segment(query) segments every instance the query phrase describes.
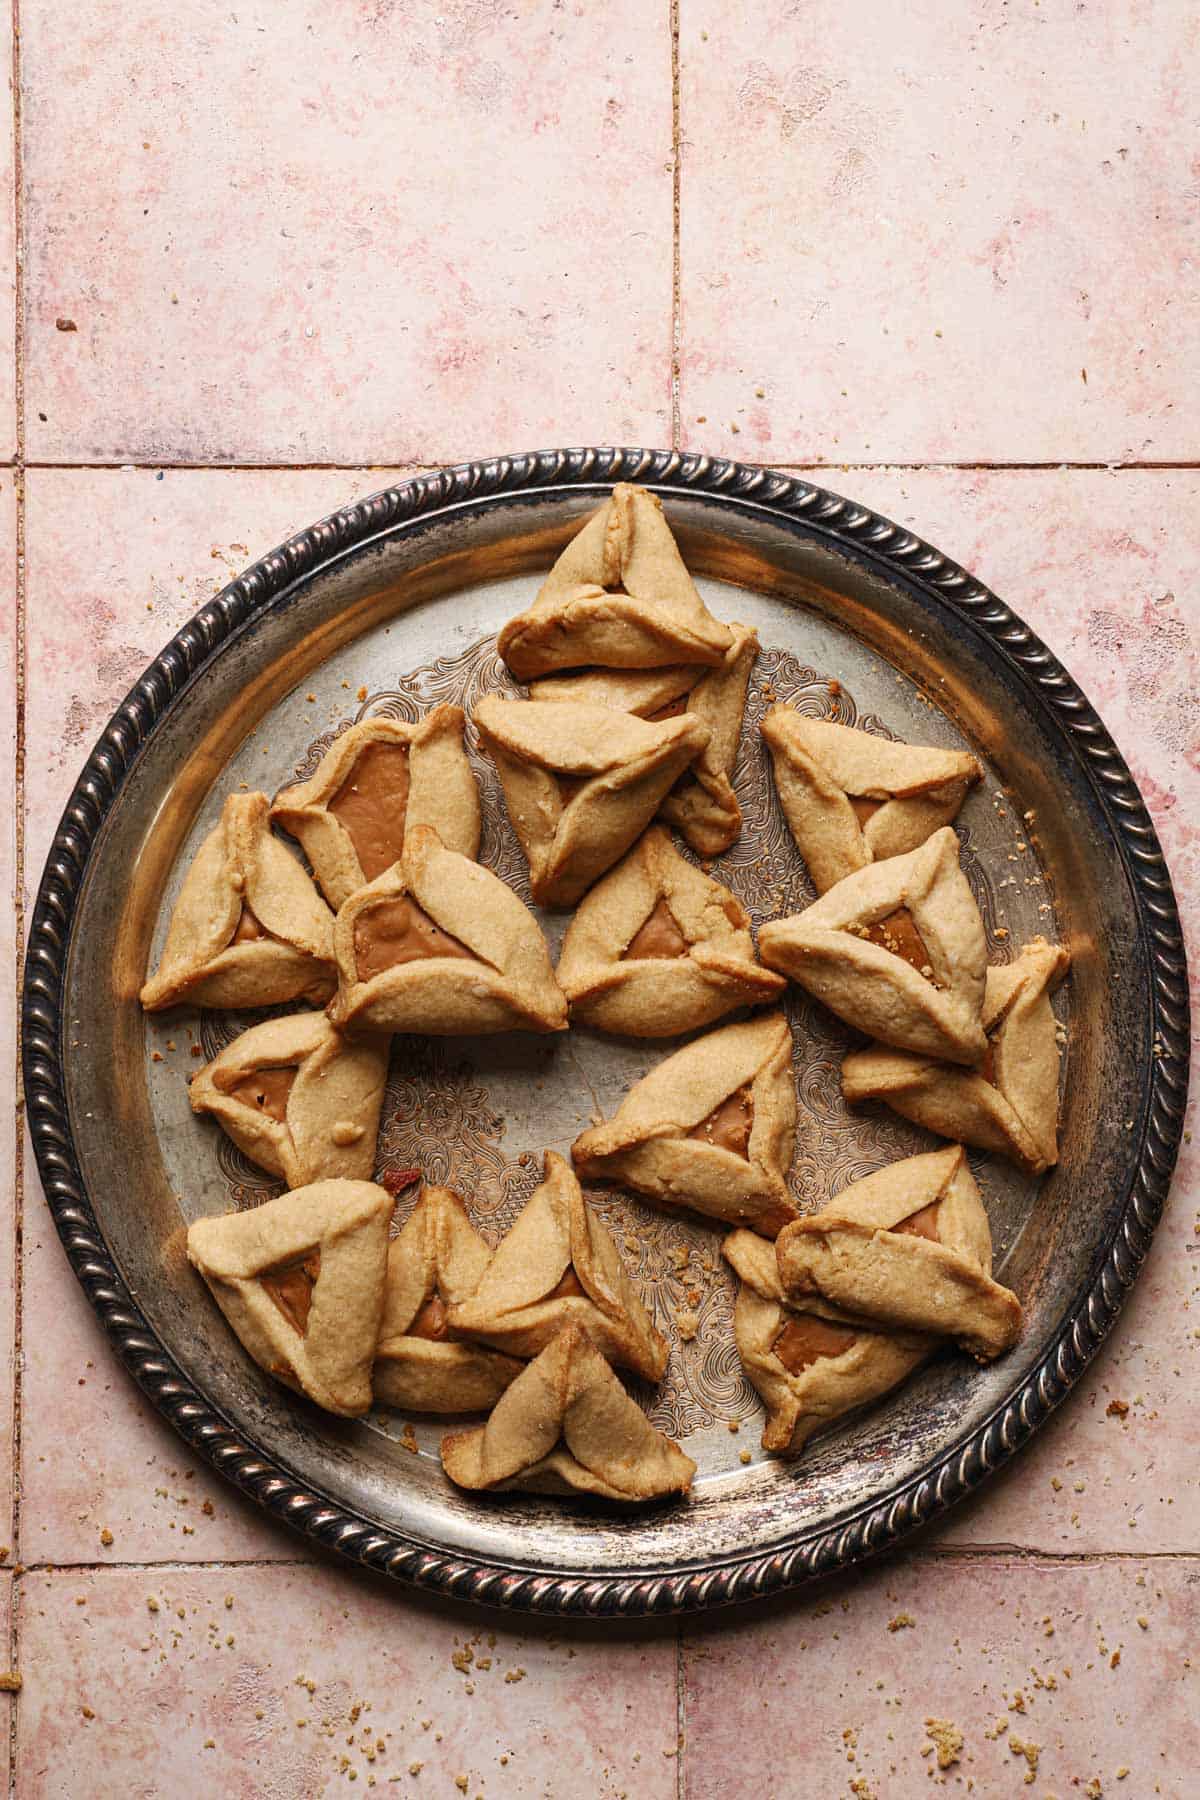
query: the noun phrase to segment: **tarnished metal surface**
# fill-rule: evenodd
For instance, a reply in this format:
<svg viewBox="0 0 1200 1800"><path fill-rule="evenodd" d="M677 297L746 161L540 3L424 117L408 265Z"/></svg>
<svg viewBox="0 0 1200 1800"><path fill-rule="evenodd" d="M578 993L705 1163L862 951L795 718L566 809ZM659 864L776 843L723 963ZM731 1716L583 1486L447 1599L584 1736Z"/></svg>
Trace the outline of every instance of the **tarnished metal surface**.
<svg viewBox="0 0 1200 1800"><path fill-rule="evenodd" d="M599 1612L707 1604L799 1579L886 1543L977 1482L1064 1392L1107 1325L1162 1199L1181 1105L1172 1041L1182 1015L1169 883L1131 781L1094 717L1027 630L944 559L870 515L785 478L628 452L457 470L362 504L233 584L196 640L148 674L125 708L141 754L99 801L86 791L57 846L35 921L28 997L34 1136L68 1248L109 1329L156 1401L246 1487L326 1541L410 1579L514 1604ZM673 1352L664 1384L637 1397L701 1465L691 1501L631 1518L551 1501L471 1499L449 1488L436 1461L437 1427L416 1423L417 1454L399 1442L406 1420L382 1412L357 1425L326 1419L250 1366L181 1254L185 1221L275 1191L186 1100L186 1075L245 1022L210 1013L143 1019L135 995L188 862L231 786L273 789L308 767L340 727L376 712L411 718L434 701L515 688L494 653L496 627L530 600L539 573L600 495L595 483L640 473L659 485L707 602L718 615L756 625L761 641L735 783L746 821L740 840L713 866L759 921L801 908L813 895L778 809L756 723L773 699L918 742L971 745L988 766L959 823L994 962L1037 933L1069 944L1074 973L1058 1004L1069 1031L1062 1164L1045 1183L1030 1182L994 1158L973 1158L992 1220L999 1267L1027 1304L1027 1330L1013 1354L986 1371L947 1354L886 1402L818 1440L795 1467L761 1456L758 1402L739 1372L719 1233L613 1193L594 1193ZM380 1164L456 1185L494 1239L533 1191L543 1148L563 1149L672 1046L611 1040L576 1027L562 1039L395 1040ZM792 1184L804 1207L930 1139L881 1110L849 1113L840 1100L839 1059L851 1036L818 1007L791 994L800 1122ZM483 858L529 900L525 868L489 763L471 743L484 801ZM72 1145L52 1113L65 1075ZM679 1334L678 1313L696 1314L695 1336ZM542 916L555 945L566 920ZM65 984L58 941L70 925Z"/></svg>

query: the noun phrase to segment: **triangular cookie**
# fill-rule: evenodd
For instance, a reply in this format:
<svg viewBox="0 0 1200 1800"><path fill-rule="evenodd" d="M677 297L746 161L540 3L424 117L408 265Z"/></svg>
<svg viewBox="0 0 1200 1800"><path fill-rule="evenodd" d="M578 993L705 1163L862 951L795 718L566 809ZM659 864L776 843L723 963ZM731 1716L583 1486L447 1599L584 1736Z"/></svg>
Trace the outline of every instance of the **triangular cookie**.
<svg viewBox="0 0 1200 1800"><path fill-rule="evenodd" d="M638 1037L665 1037L699 1029L738 1007L773 1001L785 986L784 978L757 963L747 915L732 892L681 857L664 827L648 829L620 863L585 896L567 928L557 970L558 981L570 1003L572 1017L601 1030Z"/></svg>
<svg viewBox="0 0 1200 1800"><path fill-rule="evenodd" d="M719 664L730 642L728 629L707 611L685 567L657 495L623 482L564 549L547 577L532 607L503 627L498 640L500 654L519 681L558 670L592 665L640 669L675 663Z"/></svg>
<svg viewBox="0 0 1200 1800"><path fill-rule="evenodd" d="M1009 1349L1019 1333L1023 1311L1015 1294L991 1279L991 1238L987 1217L961 1145L905 1159L847 1187L822 1211L787 1226L776 1244L780 1282L790 1304L816 1296L849 1315L893 1329L951 1337L983 1362Z"/></svg>
<svg viewBox="0 0 1200 1800"><path fill-rule="evenodd" d="M554 978L547 947L535 920L511 889L490 870L444 847L430 827L414 827L408 832L403 859L346 902L337 915L334 938L339 986L328 1012L338 1027L355 1032L415 1032L441 1036L514 1030L555 1031L566 1029L566 1004Z"/></svg>
<svg viewBox="0 0 1200 1800"><path fill-rule="evenodd" d="M457 1413L488 1410L520 1372L524 1363L464 1338L450 1322L449 1312L468 1298L487 1271L492 1253L472 1225L461 1198L444 1188L429 1187L423 1190L412 1213L388 1251L385 1298L374 1372L375 1397L379 1403L415 1412Z"/></svg>
<svg viewBox="0 0 1200 1800"><path fill-rule="evenodd" d="M850 1104L877 1098L908 1119L944 1137L1005 1156L1034 1176L1056 1163L1059 1086L1057 1028L1049 997L1070 964L1067 952L1038 939L1025 946L1013 964L988 968L982 1022L990 1043L987 1056L978 1069L968 1070L876 1044L844 1058L842 1069L843 1093Z"/></svg>
<svg viewBox="0 0 1200 1800"><path fill-rule="evenodd" d="M947 826L909 854L872 864L845 878L802 914L766 923L758 932L762 962L790 976L848 1023L886 1043L950 1061L971 1064L981 1061L988 1050L981 1022L986 965L986 940L978 908L959 866L957 835Z"/></svg>
<svg viewBox="0 0 1200 1800"><path fill-rule="evenodd" d="M511 821L528 858L534 899L541 905L569 907L624 853L648 823L672 783L708 742L708 728L687 714L654 725L606 707L506 701L487 694L474 709L474 720L497 768Z"/></svg>
<svg viewBox="0 0 1200 1800"><path fill-rule="evenodd" d="M213 1116L247 1157L293 1189L326 1178L368 1180L372 1174L388 1061L387 1041L345 1039L321 1013L303 1013L268 1021L243 1032L193 1077L188 1090L193 1111Z"/></svg>
<svg viewBox="0 0 1200 1800"><path fill-rule="evenodd" d="M737 754L750 672L759 648L754 629L735 623L729 627L733 639L720 666L710 670L685 665L645 671L592 669L576 675L558 675L530 684L532 700L607 705L655 723L684 712L701 720L710 730L709 741L686 774L679 778L660 805L659 814L673 824L699 856L716 856L729 847L741 829L741 813L730 779Z"/></svg>
<svg viewBox="0 0 1200 1800"><path fill-rule="evenodd" d="M691 1208L728 1225L746 1225L771 1238L798 1213L785 1179L792 1157L796 1116L791 1031L782 1012L719 1028L666 1058L628 1092L612 1119L583 1133L571 1148L575 1167L584 1178L614 1180L669 1206Z"/></svg>
<svg viewBox="0 0 1200 1800"><path fill-rule="evenodd" d="M546 1152L545 1178L500 1244L474 1292L450 1309L449 1322L453 1328L520 1357L536 1356L567 1324L579 1324L608 1360L623 1365L652 1382L663 1378L669 1346L653 1325L629 1279L609 1230L587 1205L574 1174L562 1157Z"/></svg>
<svg viewBox="0 0 1200 1800"><path fill-rule="evenodd" d="M352 1417L367 1412L371 1403L371 1372L383 1302L388 1226L394 1200L382 1187L362 1181L328 1180L311 1184L248 1211L196 1220L187 1231L187 1252L248 1354L264 1369L329 1411Z"/></svg>
<svg viewBox="0 0 1200 1800"><path fill-rule="evenodd" d="M476 784L462 745L464 714L458 706L438 705L416 723L383 717L369 718L336 737L310 779L280 790L271 809L271 819L300 841L326 898L334 909L401 857L406 830L419 824L434 828L447 848L471 858L477 854L480 834L480 809Z"/></svg>
<svg viewBox="0 0 1200 1800"><path fill-rule="evenodd" d="M983 776L981 766L970 753L893 742L844 725L808 718L787 705L776 705L763 718L762 731L771 753L777 790L788 825L820 894L862 867L912 851L955 818L969 787Z"/></svg>
<svg viewBox="0 0 1200 1800"><path fill-rule="evenodd" d="M325 1001L335 987L332 953L333 917L300 864L270 831L266 794L237 792L226 799L219 822L199 848L175 902L158 970L141 989L141 1005L152 1012L185 1002L199 1006L246 1009L302 999Z"/></svg>
<svg viewBox="0 0 1200 1800"><path fill-rule="evenodd" d="M932 1347L932 1340L911 1334L889 1334L870 1329L815 1296L807 1302L790 1303L782 1293L774 1247L753 1232L738 1230L724 1240L723 1253L741 1280L732 1325L743 1369L764 1402L767 1416L762 1438L763 1448L776 1454L797 1455L815 1432L893 1389L910 1374Z"/></svg>
<svg viewBox="0 0 1200 1800"><path fill-rule="evenodd" d="M446 1435L440 1444L443 1467L452 1481L467 1489L591 1495L622 1502L642 1502L688 1491L697 1466L679 1447L652 1427L581 1327L567 1326L521 1373L497 1403L486 1424L474 1431Z"/></svg>

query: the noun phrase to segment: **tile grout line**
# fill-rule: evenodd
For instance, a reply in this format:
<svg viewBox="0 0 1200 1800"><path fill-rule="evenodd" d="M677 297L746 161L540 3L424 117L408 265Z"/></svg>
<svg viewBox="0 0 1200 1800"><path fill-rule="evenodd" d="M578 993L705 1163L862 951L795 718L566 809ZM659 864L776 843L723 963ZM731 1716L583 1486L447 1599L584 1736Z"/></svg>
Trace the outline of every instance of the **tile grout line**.
<svg viewBox="0 0 1200 1800"><path fill-rule="evenodd" d="M681 360L682 338L681 277L681 109L680 86L680 0L669 0L671 51L672 111L672 307L671 360L671 448L678 452L682 446L681 417Z"/></svg>
<svg viewBox="0 0 1200 1800"><path fill-rule="evenodd" d="M21 1516L21 1410L23 1318L24 1154L24 1101L21 1077L21 982L25 943L25 846L24 835L26 631L25 538L24 278L25 230L23 199L20 0L11 0L14 275L14 386L16 453L13 471L16 509L15 584L15 642L14 851L15 990L14 1151L12 1266L13 1296L11 1475L10 1535L16 1568L10 1588L9 1667L19 1672L19 1555ZM14 1692L9 1721L9 1796L16 1799L20 1692Z"/></svg>

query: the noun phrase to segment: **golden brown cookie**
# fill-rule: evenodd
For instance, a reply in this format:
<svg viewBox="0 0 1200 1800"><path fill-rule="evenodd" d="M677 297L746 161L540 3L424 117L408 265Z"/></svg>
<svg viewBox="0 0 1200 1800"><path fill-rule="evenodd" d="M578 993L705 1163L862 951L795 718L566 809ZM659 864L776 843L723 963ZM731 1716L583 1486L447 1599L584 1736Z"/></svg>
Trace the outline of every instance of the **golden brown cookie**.
<svg viewBox="0 0 1200 1800"><path fill-rule="evenodd" d="M633 1504L688 1491L697 1467L676 1444L654 1429L620 1384L604 1357L581 1327L570 1324L521 1373L497 1403L484 1427L445 1436L441 1444L442 1465L451 1480L464 1489L590 1495Z"/></svg>
<svg viewBox="0 0 1200 1800"><path fill-rule="evenodd" d="M194 1112L212 1115L249 1159L294 1189L327 1178L368 1180L373 1172L380 1114L388 1066L387 1040L347 1040L322 1013L308 1012L264 1022L240 1034L192 1078L188 1096Z"/></svg>
<svg viewBox="0 0 1200 1800"><path fill-rule="evenodd" d="M530 685L531 700L610 706L655 723L685 713L701 720L710 729L709 741L687 773L678 779L659 807L659 815L675 826L698 855L716 856L729 847L740 831L741 813L730 780L738 749L749 675L759 647L754 629L733 623L731 643L720 666L711 670L685 665L645 671L597 669L546 678Z"/></svg>
<svg viewBox="0 0 1200 1800"><path fill-rule="evenodd" d="M1038 1175L1058 1161L1059 1058L1056 1021L1048 997L1067 972L1068 954L1038 938L1026 945L1012 965L988 968L982 1022L990 1043L987 1056L977 1069L965 1069L876 1044L844 1058L842 1070L843 1093L850 1104L877 1098L908 1119L944 1137L1006 1156L1030 1175Z"/></svg>
<svg viewBox="0 0 1200 1800"><path fill-rule="evenodd" d="M747 915L733 893L680 856L665 828L652 826L618 865L583 898L566 932L556 974L575 1018L601 1030L638 1037L665 1037L695 1030L742 1006L775 1000L785 985L783 977L762 968L756 958Z"/></svg>
<svg viewBox="0 0 1200 1800"><path fill-rule="evenodd" d="M741 1023L726 1025L691 1043L663 1061L629 1091L612 1119L583 1133L571 1149L576 1168L584 1178L616 1181L669 1206L690 1208L729 1225L747 1225L771 1238L798 1213L786 1181L794 1144L796 1101L791 1061L792 1041L786 1018L778 1011Z"/></svg>
<svg viewBox="0 0 1200 1800"><path fill-rule="evenodd" d="M391 1196L374 1183L334 1179L310 1184L248 1211L197 1220L187 1230L187 1252L246 1351L263 1368L328 1411L352 1417L367 1412L371 1403L371 1372L383 1302Z"/></svg>
<svg viewBox="0 0 1200 1800"><path fill-rule="evenodd" d="M953 1062L973 1064L982 1061L988 1047L981 1022L986 966L986 943L979 911L959 865L957 835L947 826L912 853L869 865L845 878L802 914L765 924L758 934L762 962L788 975L848 1023L886 1043Z"/></svg>
<svg viewBox="0 0 1200 1800"><path fill-rule="evenodd" d="M446 1188L425 1187L407 1221L388 1251L385 1297L374 1371L375 1398L379 1403L413 1412L453 1413L483 1411L490 1408L523 1368L522 1362L472 1341L453 1327L448 1314L469 1297L487 1272L492 1253L473 1226L461 1199Z"/></svg>
<svg viewBox="0 0 1200 1800"><path fill-rule="evenodd" d="M280 790L271 809L271 819L300 841L328 903L336 910L356 891L385 871L401 856L407 828L421 824L434 828L447 848L474 859L480 837L480 809L476 784L462 745L464 714L459 706L437 705L417 723L381 717L366 719L335 738L311 778Z"/></svg>
<svg viewBox="0 0 1200 1800"><path fill-rule="evenodd" d="M488 694L476 706L473 717L503 785L508 813L528 859L534 899L544 906L570 906L627 850L653 816L669 787L708 743L708 727L688 715L652 724L606 707L507 701Z"/></svg>
<svg viewBox="0 0 1200 1800"><path fill-rule="evenodd" d="M901 1160L845 1189L821 1212L798 1221L782 1231L776 1246L781 1287L793 1306L815 1296L849 1315L891 1329L952 1338L983 1362L1009 1349L1020 1331L1022 1310L1015 1293L991 1279L991 1238L986 1213L961 1146Z"/></svg>
<svg viewBox="0 0 1200 1800"><path fill-rule="evenodd" d="M219 822L202 843L184 879L172 913L159 966L140 991L141 1006L152 1012L185 1002L199 1006L246 1009L302 999L325 1001L335 986L332 949L333 917L300 864L269 830L267 795L237 792L226 799Z"/></svg>
<svg viewBox="0 0 1200 1800"><path fill-rule="evenodd" d="M414 827L408 832L403 859L346 902L337 915L334 939L339 986L328 1012L338 1027L353 1032L416 1032L439 1036L521 1030L546 1032L566 1029L566 1002L555 980L546 945L536 921L509 887L488 869L444 847L430 827Z"/></svg>
<svg viewBox="0 0 1200 1800"><path fill-rule="evenodd" d="M519 680L586 665L640 669L675 663L720 664L730 642L729 631L706 610L683 562L657 495L623 482L562 551L529 610L510 621L498 635L499 653Z"/></svg>
<svg viewBox="0 0 1200 1800"><path fill-rule="evenodd" d="M775 1248L756 1233L740 1230L727 1235L722 1251L741 1280L732 1325L744 1372L765 1403L767 1416L762 1438L763 1448L776 1454L797 1455L816 1431L887 1393L905 1379L930 1351L933 1340L911 1334L879 1332L814 1296L805 1302L788 1302L780 1285Z"/></svg>
<svg viewBox="0 0 1200 1800"><path fill-rule="evenodd" d="M567 1324L581 1325L604 1356L653 1382L662 1379L669 1346L654 1326L629 1279L608 1228L586 1202L569 1164L552 1152L546 1152L544 1180L495 1251L490 1264L471 1295L449 1309L449 1324L456 1330L521 1357L538 1355Z"/></svg>
<svg viewBox="0 0 1200 1800"><path fill-rule="evenodd" d="M764 717L761 731L770 749L777 791L790 829L820 894L860 868L912 851L956 817L967 790L983 775L979 762L969 753L892 742L844 725L807 718L788 705L776 705Z"/></svg>

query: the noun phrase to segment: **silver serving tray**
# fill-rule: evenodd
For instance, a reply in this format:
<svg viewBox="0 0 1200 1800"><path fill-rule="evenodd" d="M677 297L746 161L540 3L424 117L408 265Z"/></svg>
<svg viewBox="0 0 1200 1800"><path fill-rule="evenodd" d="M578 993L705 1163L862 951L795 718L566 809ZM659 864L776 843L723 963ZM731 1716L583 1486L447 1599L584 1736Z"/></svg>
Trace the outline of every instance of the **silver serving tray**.
<svg viewBox="0 0 1200 1800"><path fill-rule="evenodd" d="M1104 728L1060 665L1004 605L930 547L870 512L798 480L729 463L628 449L507 457L418 478L338 513L268 555L210 602L148 668L94 749L55 839L32 924L25 993L25 1073L31 1130L50 1205L73 1266L126 1367L189 1443L274 1514L361 1562L428 1587L505 1605L598 1615L695 1608L796 1584L888 1546L974 1487L1036 1428L1077 1377L1115 1317L1161 1209L1181 1129L1186 1080L1187 1002L1183 954L1170 881L1137 788ZM1073 972L1057 1004L1067 1034L1061 1164L1038 1184L993 1158L972 1157L991 1215L998 1271L1022 1295L1027 1324L1016 1350L986 1370L947 1352L892 1397L822 1436L794 1466L761 1455L759 1402L743 1378L729 1328L734 1288L714 1231L614 1191L593 1191L673 1352L664 1384L637 1397L700 1464L691 1500L634 1514L537 1498L469 1498L447 1484L436 1456L441 1426L381 1411L353 1424L323 1416L249 1363L184 1258L186 1222L278 1191L187 1105L186 1075L249 1020L185 1010L146 1019L135 1001L189 860L232 786L273 789L311 766L337 729L372 712L414 718L431 703L516 688L495 655L496 628L531 599L539 574L616 479L654 486L712 610L757 626L761 642L735 781L746 826L716 869L758 921L802 908L813 894L780 815L755 722L774 698L884 734L975 749L988 773L961 813L964 860L998 961L1038 932L1070 946ZM565 1038L396 1039L380 1151L382 1172L416 1169L465 1193L486 1236L498 1237L536 1186L542 1149L563 1149L672 1046L607 1039L575 1027ZM793 1190L811 1208L857 1177L933 1141L882 1111L846 1112L838 1065L851 1036L817 1005L791 994L800 1116ZM488 761L470 743L484 802L483 858L529 900L525 867ZM542 915L555 946L565 919Z"/></svg>

